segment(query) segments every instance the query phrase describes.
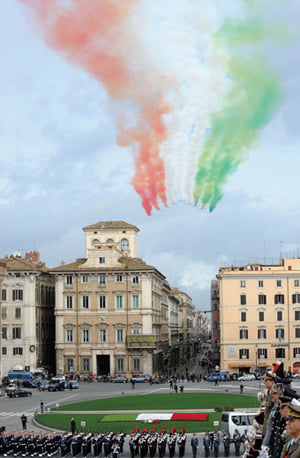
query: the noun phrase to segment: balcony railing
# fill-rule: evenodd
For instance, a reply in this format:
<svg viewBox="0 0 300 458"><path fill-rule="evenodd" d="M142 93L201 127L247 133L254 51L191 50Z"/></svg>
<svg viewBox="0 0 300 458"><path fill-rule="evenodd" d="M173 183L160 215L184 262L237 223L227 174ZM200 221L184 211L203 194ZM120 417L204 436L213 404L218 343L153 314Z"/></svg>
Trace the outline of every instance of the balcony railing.
<svg viewBox="0 0 300 458"><path fill-rule="evenodd" d="M127 336L127 348L130 349L135 349L139 348L144 349L154 349L157 347L158 343L158 336L156 335L146 335L136 334L138 335L133 335Z"/></svg>

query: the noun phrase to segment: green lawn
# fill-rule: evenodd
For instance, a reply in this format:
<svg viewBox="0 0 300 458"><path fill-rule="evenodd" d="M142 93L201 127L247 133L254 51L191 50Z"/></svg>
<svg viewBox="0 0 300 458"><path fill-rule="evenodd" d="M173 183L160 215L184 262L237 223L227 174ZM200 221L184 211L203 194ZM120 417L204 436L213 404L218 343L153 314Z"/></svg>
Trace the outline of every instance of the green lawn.
<svg viewBox="0 0 300 458"><path fill-rule="evenodd" d="M76 419L77 430L89 430L93 432L113 430L114 431L122 430L127 434L131 432L134 427L138 425L142 430L145 426L154 427L151 423L147 424L135 421L136 415L141 411L147 410L154 412L160 410L169 410L175 412L178 410L194 410L199 411L205 409L214 409L217 407L225 409L232 408L257 408L259 405L256 397L251 396L216 393L169 393L165 394L153 394L126 396L94 400L60 406L51 410L53 413L38 414L36 418L39 423L48 426L52 428L66 431L70 431L70 420L72 416ZM162 421L156 425L159 431L164 425L168 432L172 426L176 425L178 431L183 425L187 433L202 432L215 429L213 421L220 421L221 416L220 412L209 412L208 417L208 421L203 422L199 421L180 421L176 422L166 421ZM112 411L116 413L98 413L92 414L83 411ZM122 410L128 410L135 411L135 413L118 413L116 412ZM82 421L86 422L86 426L81 426ZM78 411L74 415L71 411ZM70 411L70 413L58 413L63 412ZM57 415L54 411L58 411Z"/></svg>
<svg viewBox="0 0 300 458"><path fill-rule="evenodd" d="M243 408L254 408L259 406L256 396L250 396L234 394L214 393L168 393L166 394L153 394L117 397L111 398L99 399L60 406L51 410L74 411L109 411L132 410L136 411L145 410L165 410L214 409L217 407L229 406Z"/></svg>

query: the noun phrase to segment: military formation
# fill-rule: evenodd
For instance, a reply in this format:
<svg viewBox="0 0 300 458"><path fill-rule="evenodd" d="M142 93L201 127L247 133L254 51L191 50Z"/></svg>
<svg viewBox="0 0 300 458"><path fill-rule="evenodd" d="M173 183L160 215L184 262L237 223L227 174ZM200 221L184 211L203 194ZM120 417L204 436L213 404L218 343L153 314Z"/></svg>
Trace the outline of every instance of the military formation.
<svg viewBox="0 0 300 458"><path fill-rule="evenodd" d="M278 363L274 365L272 372L267 372L264 380L265 390L258 393L258 398L260 402L260 408L256 415L252 426L247 432L245 439L245 450L243 458L300 458L300 403L298 399L298 394L290 387L291 379L284 376L283 363Z"/></svg>
<svg viewBox="0 0 300 458"><path fill-rule="evenodd" d="M181 428L180 432L176 434L176 427L172 427L168 434L164 426L160 431L156 431L156 425L154 425L149 432L149 427L145 427L141 432L137 425L130 435L129 444L130 453L132 458L139 456L143 458L147 455L151 458L155 456L162 458L167 454L169 458L173 458L176 453L176 449L178 449L178 454L179 458L183 458L185 454L186 438L185 428Z"/></svg>

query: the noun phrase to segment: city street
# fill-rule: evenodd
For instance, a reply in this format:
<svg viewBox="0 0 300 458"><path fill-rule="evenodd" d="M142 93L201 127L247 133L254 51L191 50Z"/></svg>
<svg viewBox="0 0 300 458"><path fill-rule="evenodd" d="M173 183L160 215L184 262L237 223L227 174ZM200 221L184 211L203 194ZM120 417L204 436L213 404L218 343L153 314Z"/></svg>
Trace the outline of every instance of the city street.
<svg viewBox="0 0 300 458"><path fill-rule="evenodd" d="M94 382L90 383L81 381L79 390L66 390L62 392L41 392L36 389L31 389L32 397L24 398L12 398L4 397L0 398L0 426L5 426L7 432L13 430L18 431L22 429L21 422L21 415L25 413L28 418L27 430L40 430L41 428L34 424L33 419L34 413L40 411L40 404L43 400L45 412L49 408L73 402L118 396L154 393L170 392L170 388L168 383L159 385L155 384L151 386L146 383L137 383L133 390L130 383L123 384L103 383ZM222 382L217 386L209 382L184 382L184 392L210 392L239 393L240 381L231 381L229 382ZM264 384L262 380L256 381L243 382L244 386L244 394L253 395L264 388ZM202 441L203 435L198 434L199 445L198 457L204 456L203 452ZM188 437L186 448L186 457L191 458L190 436ZM296 380L292 382L292 387L300 392L300 381ZM128 441L127 437L124 456L129 458ZM224 456L223 450L223 446L221 443L219 457ZM232 443L230 456L234 456L234 448ZM177 448L175 457L179 455ZM155 405L153 409L155 412Z"/></svg>

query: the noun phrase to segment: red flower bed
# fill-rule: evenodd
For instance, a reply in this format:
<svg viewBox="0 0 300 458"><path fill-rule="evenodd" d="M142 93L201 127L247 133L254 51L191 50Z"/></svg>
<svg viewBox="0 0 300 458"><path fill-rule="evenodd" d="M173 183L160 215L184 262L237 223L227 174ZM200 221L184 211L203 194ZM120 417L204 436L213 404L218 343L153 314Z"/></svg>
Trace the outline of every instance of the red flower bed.
<svg viewBox="0 0 300 458"><path fill-rule="evenodd" d="M171 418L172 421L176 420L183 421L207 421L208 419L208 414L203 413L199 414L193 413L176 413L178 414L173 414Z"/></svg>

